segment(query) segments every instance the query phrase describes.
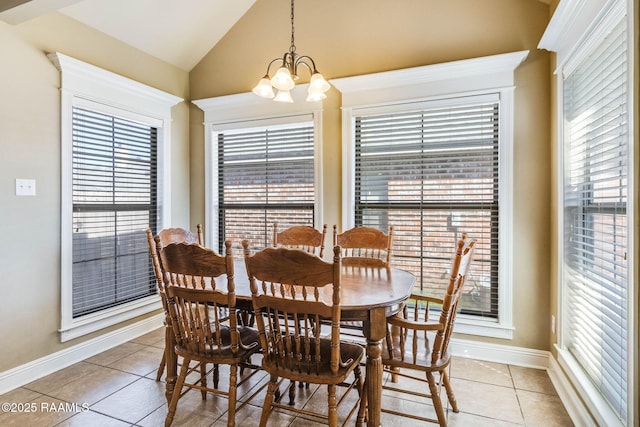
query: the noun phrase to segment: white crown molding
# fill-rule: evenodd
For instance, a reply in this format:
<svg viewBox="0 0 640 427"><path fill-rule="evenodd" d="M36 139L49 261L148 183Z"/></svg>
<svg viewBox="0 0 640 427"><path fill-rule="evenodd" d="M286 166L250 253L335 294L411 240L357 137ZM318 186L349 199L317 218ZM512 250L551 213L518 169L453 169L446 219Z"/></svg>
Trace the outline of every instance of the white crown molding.
<svg viewBox="0 0 640 427"><path fill-rule="evenodd" d="M538 48L556 52L560 52L577 43L580 36L586 32L591 25L597 15L604 9L605 5L613 3L619 0L561 0L558 5L538 45Z"/></svg>
<svg viewBox="0 0 640 427"><path fill-rule="evenodd" d="M478 75L478 70L486 70L487 75L506 71L512 71L525 60L529 52L528 50L516 52L430 65L350 77L335 79L329 81L344 94L359 91L393 87L413 85Z"/></svg>
<svg viewBox="0 0 640 427"><path fill-rule="evenodd" d="M248 116L254 119L297 115L318 112L322 110L322 101L310 102L305 102L308 84L301 84L294 87L290 92L295 103L284 103L262 98L250 92L194 100L191 102L205 112L204 123L226 123L246 120Z"/></svg>
<svg viewBox="0 0 640 427"><path fill-rule="evenodd" d="M49 58L61 72L61 88L79 97L87 97L94 100L97 98L106 103L129 111L133 108L135 112L140 112L162 118L170 118L170 108L183 100L179 97L125 77L81 61L63 54L56 52L48 54Z"/></svg>
<svg viewBox="0 0 640 427"><path fill-rule="evenodd" d="M418 93L422 97L432 97L441 95L510 87L514 86L514 71L528 56L529 50L515 52L417 67L329 80L331 84L343 93L342 104L344 108L381 103L405 102L409 99L414 99Z"/></svg>

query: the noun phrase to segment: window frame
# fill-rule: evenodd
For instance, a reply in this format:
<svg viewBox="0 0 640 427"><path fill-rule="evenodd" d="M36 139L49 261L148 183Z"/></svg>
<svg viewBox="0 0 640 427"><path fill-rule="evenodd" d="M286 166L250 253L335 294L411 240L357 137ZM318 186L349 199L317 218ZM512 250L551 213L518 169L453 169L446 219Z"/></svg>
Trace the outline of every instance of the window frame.
<svg viewBox="0 0 640 427"><path fill-rule="evenodd" d="M528 57L528 51L517 52L413 68L331 80L332 84L342 92L343 170L343 211L342 224L345 229L355 226L354 198L355 194L355 115L373 110L383 112L406 108L410 104L418 102L431 102L467 96L498 95L500 107L499 130L499 225L498 318L492 319L469 315L459 315L456 327L457 331L467 334L506 339L513 339L512 263L513 185L513 146L514 70Z"/></svg>
<svg viewBox="0 0 640 427"><path fill-rule="evenodd" d="M72 241L73 180L72 173L73 150L72 133L72 110L74 106L93 109L102 113L115 115L127 119L143 122L158 128L158 164L157 175L159 213L158 226L170 223L171 201L170 184L171 114L171 107L184 100L183 99L57 52L47 55L61 73L61 276L61 298L60 341L64 342L162 308L160 297L156 294L82 316L73 318L72 309L73 298L72 267L73 260Z"/></svg>
<svg viewBox="0 0 640 427"><path fill-rule="evenodd" d="M260 98L251 92L202 99L191 101L204 112L204 123L205 195L205 240L210 247L217 247L221 244L219 233L219 208L218 177L216 172L218 168L218 151L215 136L218 131L258 126L281 125L305 121L313 121L314 135L314 175L315 186L314 227L318 228L323 224L322 211L323 182L322 177L322 102L304 102L308 84L294 86L291 93L295 103L279 103L268 99Z"/></svg>
<svg viewBox="0 0 640 427"><path fill-rule="evenodd" d="M561 0L538 46L557 53L555 86L556 120L558 124L556 131L557 181L556 185L557 215L556 223L561 227L565 222L564 207L564 164L565 160L564 131L564 80L594 49L622 19L627 19L627 77L630 89L634 84L634 27L634 2L626 0L604 0L589 2L582 2L578 0ZM636 385L632 379L637 377L634 353L637 343L637 304L635 263L635 218L636 212L633 208L637 203L635 196L634 177L637 172L634 163L634 113L633 90L629 90L627 98L628 141L627 166L627 253L628 265L627 312L628 316L627 345L627 415L626 424L622 423L609 405L565 346L566 336L567 309L564 260L565 256L563 230L557 229L557 279L558 321L557 342L553 344L558 356L558 362L599 425L616 426L633 425L637 409Z"/></svg>

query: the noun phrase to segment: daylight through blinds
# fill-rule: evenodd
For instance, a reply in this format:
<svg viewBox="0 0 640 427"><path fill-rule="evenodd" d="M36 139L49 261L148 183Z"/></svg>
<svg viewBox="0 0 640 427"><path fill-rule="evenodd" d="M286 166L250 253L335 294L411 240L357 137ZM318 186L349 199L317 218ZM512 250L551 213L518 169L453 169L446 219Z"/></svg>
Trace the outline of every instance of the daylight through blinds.
<svg viewBox="0 0 640 427"><path fill-rule="evenodd" d="M628 124L626 27L624 19L582 64L567 77L564 83L564 216L564 288L566 292L566 346L625 425L627 415L628 297L627 216Z"/></svg>
<svg viewBox="0 0 640 427"><path fill-rule="evenodd" d="M315 186L314 181L314 129L312 121L290 125L243 129L217 133L218 153L218 165L220 233L220 244L228 238L238 243L247 238L252 248L263 248L269 245L272 238L272 228L275 221L281 230L294 225L314 225Z"/></svg>
<svg viewBox="0 0 640 427"><path fill-rule="evenodd" d="M157 207L157 148L158 130L148 125L81 108L74 107L72 128L73 156L73 316L77 317L150 295L155 293L155 281L149 259L145 230L150 227L154 230Z"/></svg>
<svg viewBox="0 0 640 427"><path fill-rule="evenodd" d="M465 312L490 317L497 317L498 303L498 180L499 102L471 102L465 105L447 106L427 105L420 109L386 114L355 116L355 225L373 226L385 231L390 224L394 226L394 265L412 271L417 277L416 292L441 297L457 239L465 232L478 240L474 264L461 304Z"/></svg>

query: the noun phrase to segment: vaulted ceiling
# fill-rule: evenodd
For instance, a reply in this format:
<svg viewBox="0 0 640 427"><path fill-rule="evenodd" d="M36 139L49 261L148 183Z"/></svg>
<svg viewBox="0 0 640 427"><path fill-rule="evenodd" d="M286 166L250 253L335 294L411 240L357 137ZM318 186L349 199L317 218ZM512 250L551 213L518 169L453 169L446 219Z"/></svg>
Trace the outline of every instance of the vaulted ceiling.
<svg viewBox="0 0 640 427"><path fill-rule="evenodd" d="M0 19L10 24L16 25L44 14L57 11L96 29L179 68L188 71L192 69L257 0L76 0L0 0Z"/></svg>
<svg viewBox="0 0 640 427"><path fill-rule="evenodd" d="M0 20L16 25L45 14L57 11L96 29L110 36L186 71L190 71L244 14L257 0L0 0ZM555 0L537 0L547 4Z"/></svg>

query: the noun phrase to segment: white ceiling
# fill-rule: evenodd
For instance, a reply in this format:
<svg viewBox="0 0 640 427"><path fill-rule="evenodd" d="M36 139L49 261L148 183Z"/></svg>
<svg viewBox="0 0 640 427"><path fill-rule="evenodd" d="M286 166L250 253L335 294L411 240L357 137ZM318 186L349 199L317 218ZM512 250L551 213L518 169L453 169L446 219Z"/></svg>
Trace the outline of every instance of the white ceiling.
<svg viewBox="0 0 640 427"><path fill-rule="evenodd" d="M49 12L58 11L66 15L164 61L187 71L191 70L257 0L32 0L0 13L0 20L16 25ZM6 8L0 0L0 11ZM20 1L4 1L9 5Z"/></svg>

